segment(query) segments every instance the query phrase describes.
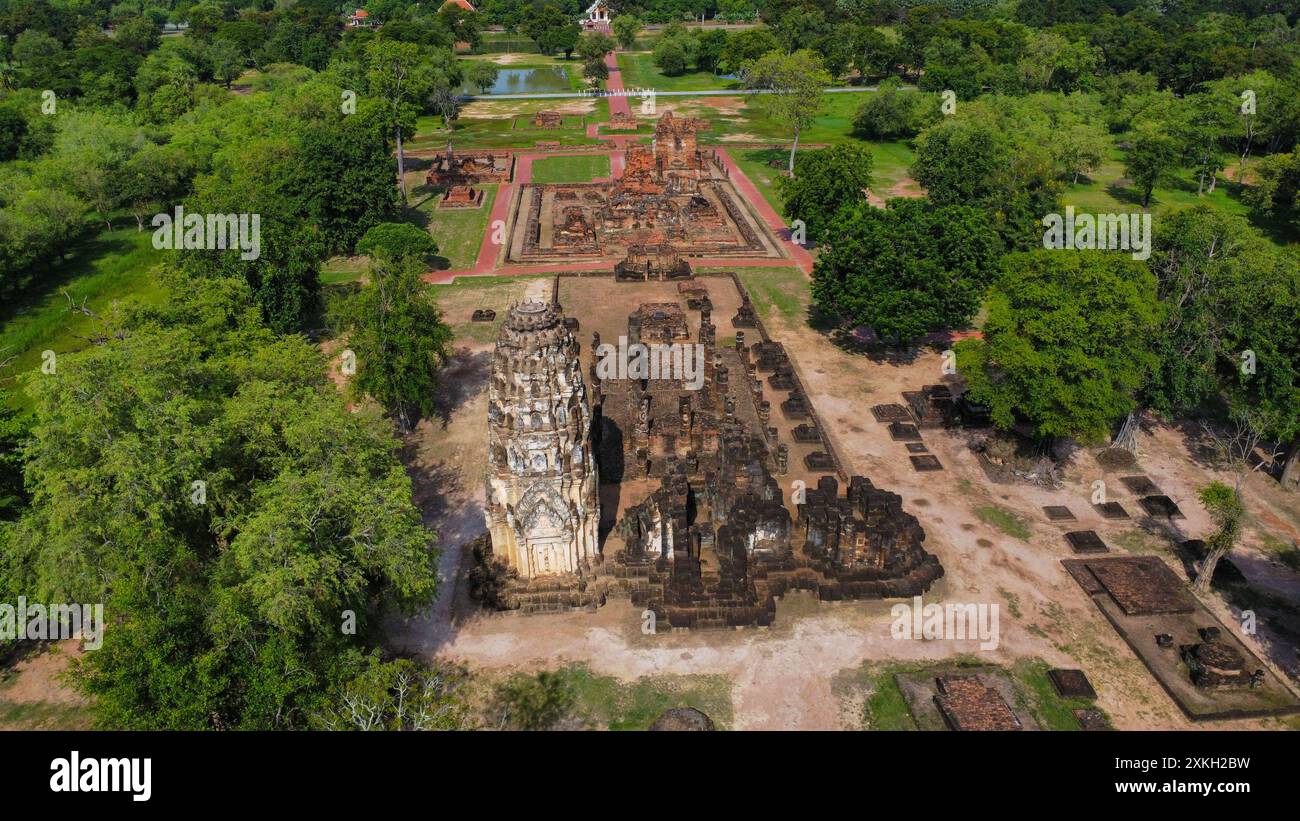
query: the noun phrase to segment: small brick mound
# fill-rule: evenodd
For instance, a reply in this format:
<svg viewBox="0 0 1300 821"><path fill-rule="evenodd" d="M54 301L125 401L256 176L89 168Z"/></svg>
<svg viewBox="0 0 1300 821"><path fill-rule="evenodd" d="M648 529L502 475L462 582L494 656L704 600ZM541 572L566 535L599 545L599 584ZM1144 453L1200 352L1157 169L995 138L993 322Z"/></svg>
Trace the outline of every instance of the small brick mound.
<svg viewBox="0 0 1300 821"><path fill-rule="evenodd" d="M918 442L906 443L906 448L909 453L928 453L928 449L924 443Z"/></svg>
<svg viewBox="0 0 1300 821"><path fill-rule="evenodd" d="M1087 731L1108 731L1112 729L1105 717L1099 710L1093 709L1076 709L1072 711L1081 729Z"/></svg>
<svg viewBox="0 0 1300 821"><path fill-rule="evenodd" d="M1065 538L1075 554L1096 554L1109 552L1108 548L1095 531L1076 531L1065 534Z"/></svg>
<svg viewBox="0 0 1300 821"><path fill-rule="evenodd" d="M915 471L921 472L942 471L943 467L935 455L912 455L909 458Z"/></svg>
<svg viewBox="0 0 1300 821"><path fill-rule="evenodd" d="M911 421L911 416L907 409L901 404L882 404L873 406L872 413L877 422L885 423L892 422Z"/></svg>
<svg viewBox="0 0 1300 821"><path fill-rule="evenodd" d="M496 312L491 309L477 309L472 313L471 321L478 322L491 322L495 320L496 316Z"/></svg>
<svg viewBox="0 0 1300 821"><path fill-rule="evenodd" d="M1136 496L1146 496L1159 494L1159 488L1145 475L1129 476L1121 478L1121 483L1132 493Z"/></svg>
<svg viewBox="0 0 1300 821"><path fill-rule="evenodd" d="M656 719L649 729L653 731L713 731L715 727L711 719L704 713L694 708L686 707L668 709Z"/></svg>
<svg viewBox="0 0 1300 821"><path fill-rule="evenodd" d="M921 441L921 436L916 425L896 421L889 424L888 430L892 439L896 441L908 441L912 442Z"/></svg>
<svg viewBox="0 0 1300 821"><path fill-rule="evenodd" d="M1063 521L1073 521L1077 519L1069 508L1065 506L1054 506L1044 506L1042 509L1049 520L1054 522Z"/></svg>
<svg viewBox="0 0 1300 821"><path fill-rule="evenodd" d="M1117 502L1105 502L1107 503L1093 505L1094 509L1104 518L1109 520L1124 519L1130 518L1128 512Z"/></svg>
<svg viewBox="0 0 1300 821"><path fill-rule="evenodd" d="M821 436L815 424L803 423L794 427L792 431L792 437L796 443L817 443L821 441Z"/></svg>
<svg viewBox="0 0 1300 821"><path fill-rule="evenodd" d="M1195 612L1196 603L1184 584L1160 558L1153 556L1127 556L1102 559L1085 560L1087 568L1126 615L1137 616Z"/></svg>
<svg viewBox="0 0 1300 821"><path fill-rule="evenodd" d="M814 451L804 456L804 463L807 469L811 471L830 471L835 469L834 461L828 454L822 451Z"/></svg>
<svg viewBox="0 0 1300 821"><path fill-rule="evenodd" d="M1058 669L1048 670L1048 676L1057 692L1062 698L1077 698L1096 699L1096 692L1084 672L1077 669Z"/></svg>
<svg viewBox="0 0 1300 821"><path fill-rule="evenodd" d="M1144 496L1139 502L1140 506L1150 515L1172 519L1186 518L1177 504L1167 496L1163 495Z"/></svg>
<svg viewBox="0 0 1300 821"><path fill-rule="evenodd" d="M976 675L947 675L937 679L939 693L933 698L950 729L962 731L993 731L1022 730L1022 724L997 690L985 685Z"/></svg>

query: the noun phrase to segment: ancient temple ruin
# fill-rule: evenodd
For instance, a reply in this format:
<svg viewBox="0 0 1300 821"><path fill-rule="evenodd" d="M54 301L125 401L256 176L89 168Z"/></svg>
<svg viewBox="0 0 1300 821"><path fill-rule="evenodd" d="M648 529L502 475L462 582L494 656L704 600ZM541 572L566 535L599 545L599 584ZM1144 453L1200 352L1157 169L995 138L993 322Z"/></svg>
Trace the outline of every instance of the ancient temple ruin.
<svg viewBox="0 0 1300 821"><path fill-rule="evenodd" d="M684 257L780 258L786 253L766 224L736 191L717 152L698 147L696 133L707 124L699 119L675 118L670 111L659 118L652 143L631 145L625 150L622 174L614 181L582 183L523 183L512 203L507 260L512 263L541 264L587 258L623 259L620 267L629 271L657 266L678 277L688 274ZM641 259L650 250L663 261Z"/></svg>
<svg viewBox="0 0 1300 821"><path fill-rule="evenodd" d="M523 579L581 574L599 560L598 534L599 512L597 468L590 439L591 413L576 343L558 307L542 301L526 301L514 307L502 325L493 358L488 395L489 438L486 515L494 558Z"/></svg>
<svg viewBox="0 0 1300 821"><path fill-rule="evenodd" d="M624 322L605 316L593 319L608 335L593 330L590 353L578 363L578 347L556 304L527 302L510 312L497 345L489 397L488 515L492 560L509 573L494 575L484 600L497 607L532 613L595 606L612 597L628 599L665 629L771 625L778 599L792 590L808 591L822 601L903 597L921 594L944 573L937 558L923 548L925 532L896 495L859 476L845 477L821 434L784 348L755 329L720 346L708 286L699 279L676 284L645 282L659 298L637 303ZM610 368L607 359L643 345L662 360L659 369ZM613 506L598 530L597 480ZM733 294L725 299L728 313L750 304Z"/></svg>
<svg viewBox="0 0 1300 821"><path fill-rule="evenodd" d="M467 186L480 184L509 182L513 174L514 156L510 151L467 151L455 152L449 149L433 157L426 179L427 184L437 187Z"/></svg>

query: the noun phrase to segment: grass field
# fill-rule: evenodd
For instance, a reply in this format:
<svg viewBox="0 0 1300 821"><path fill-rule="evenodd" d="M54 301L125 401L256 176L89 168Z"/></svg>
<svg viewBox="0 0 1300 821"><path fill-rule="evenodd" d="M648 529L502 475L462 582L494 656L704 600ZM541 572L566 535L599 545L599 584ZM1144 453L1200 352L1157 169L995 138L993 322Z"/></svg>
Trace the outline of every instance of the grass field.
<svg viewBox="0 0 1300 821"><path fill-rule="evenodd" d="M476 209L439 209L435 207L443 195L424 187L414 192L419 199L412 200L420 217L427 219L426 227L439 246L439 259L435 260L435 266L440 269L461 269L472 268L475 264L482 241L489 228L489 219L498 188L496 185L483 185L484 199L482 206Z"/></svg>
<svg viewBox="0 0 1300 821"><path fill-rule="evenodd" d="M778 313L788 321L794 321L806 316L811 298L808 277L796 267L784 268L733 268L748 292L756 310L764 320L769 320Z"/></svg>
<svg viewBox="0 0 1300 821"><path fill-rule="evenodd" d="M783 199L775 187L775 179L785 172L789 149L732 149L728 152L770 204L780 213L784 205ZM870 149L873 159L873 189L887 197L890 187L910 179L910 168L915 156L910 146L905 142L876 143L854 140Z"/></svg>
<svg viewBox="0 0 1300 821"><path fill-rule="evenodd" d="M937 666L925 663L879 664L867 661L862 667L841 673L833 683L833 688L842 698L860 694L862 698L861 729L878 730L914 730L918 728L895 677L899 674L915 674L941 668L980 668L989 666L982 660L967 656L960 656ZM1071 710L1096 707L1087 699L1064 699L1057 694L1047 675L1049 664L1037 659L1022 659L1005 671L1014 685L1017 704L1031 715L1042 729L1070 731L1080 729Z"/></svg>
<svg viewBox="0 0 1300 821"><path fill-rule="evenodd" d="M613 677L597 675L584 665L570 665L557 671L574 697L573 712L588 727L615 730L646 730L668 708L693 707L708 716L719 730L729 729L732 722L731 684L726 677L718 675L651 676L627 683Z"/></svg>
<svg viewBox="0 0 1300 821"><path fill-rule="evenodd" d="M417 119L416 136L405 146L410 150L445 149L449 139L455 148L467 149L507 147L533 147L538 141L552 141L567 145L597 144L601 141L586 136L586 124L609 120L608 99L574 99L490 100L475 101L464 106L459 119L453 122L451 131L446 129L440 116L424 115ZM533 128L531 118L540 110L559 110L563 116L562 127L553 129Z"/></svg>
<svg viewBox="0 0 1300 821"><path fill-rule="evenodd" d="M680 76L666 76L654 64L650 52L620 52L617 57L624 88L648 88L658 91L693 91L740 88L740 83L736 80L718 76L709 72L688 72Z"/></svg>
<svg viewBox="0 0 1300 821"><path fill-rule="evenodd" d="M441 308L446 322L451 326L458 342L471 341L487 345L496 339L500 323L504 320L511 305L524 297L529 283L538 277L485 276L459 278L450 283L429 286L430 292ZM470 315L478 308L494 309L497 313L497 319L493 322L471 322Z"/></svg>
<svg viewBox="0 0 1300 821"><path fill-rule="evenodd" d="M986 524L995 527L1007 535L1023 540L1029 539L1032 533L1024 520L1009 510L993 505L976 507L975 512L979 519Z"/></svg>
<svg viewBox="0 0 1300 821"><path fill-rule="evenodd" d="M0 376L5 379L40 368L42 351L51 350L58 354L79 350L87 345L86 338L92 336L115 301L134 297L148 303L162 300L162 290L150 273L166 254L151 247L152 231L137 231L133 224L110 232L104 230L77 243L66 260L38 283L28 287L20 298L8 301L0 311L0 362L10 360ZM8 392L10 405L22 409L30 406L25 393L16 390ZM99 319L69 309L70 300L98 315Z"/></svg>
<svg viewBox="0 0 1300 821"><path fill-rule="evenodd" d="M532 181L538 183L588 182L596 178L607 178L611 176L610 158L603 155L570 156L548 157L534 161L532 168Z"/></svg>

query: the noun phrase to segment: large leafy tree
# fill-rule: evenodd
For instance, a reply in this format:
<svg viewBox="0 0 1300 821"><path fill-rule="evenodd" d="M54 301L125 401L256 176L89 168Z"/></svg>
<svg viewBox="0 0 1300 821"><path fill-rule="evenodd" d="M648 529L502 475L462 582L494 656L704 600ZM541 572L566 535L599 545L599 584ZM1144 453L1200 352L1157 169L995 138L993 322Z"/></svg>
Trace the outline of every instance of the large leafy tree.
<svg viewBox="0 0 1300 821"><path fill-rule="evenodd" d="M777 189L784 201L784 214L791 219L800 219L805 222L809 237L820 242L830 222L841 208L866 200L866 190L871 185L872 154L860 145L845 144L805 153L798 158L795 177L778 177Z"/></svg>
<svg viewBox="0 0 1300 821"><path fill-rule="evenodd" d="M36 406L26 469L33 504L0 546L0 565L17 591L45 601L103 601L110 623L102 647L76 666L75 683L92 696L100 725L134 729L301 728L326 693L358 672L377 618L388 605L415 607L434 591L436 552L412 502L410 479L394 456L390 428L373 416L349 413L325 372L322 356L300 336L277 336L262 325L242 279L212 279L201 289L171 278L168 299L161 308L134 310L115 320L104 344L60 357L57 375L33 374L25 382Z"/></svg>
<svg viewBox="0 0 1300 821"><path fill-rule="evenodd" d="M981 207L993 215L1000 234L1010 248L1029 249L1040 242L1042 215L1059 211L1059 196L1063 186L1058 162L1052 148L1053 118L1039 97L1019 99L993 97L962 104L955 115L946 117L920 133L916 141L916 159L912 168L914 177L927 189L930 198L938 204L959 204Z"/></svg>
<svg viewBox="0 0 1300 821"><path fill-rule="evenodd" d="M813 296L816 308L853 326L868 326L886 340L907 342L935 329L961 326L974 317L1003 247L990 218L978 209L957 205L939 205L923 199L893 199L883 211L861 201L841 209L824 233L826 244L813 269Z"/></svg>
<svg viewBox="0 0 1300 821"><path fill-rule="evenodd" d="M383 123L393 136L397 151L399 188L404 202L407 195L405 180L404 140L414 135L416 116L423 102L435 88L436 78L420 47L414 43L400 42L386 38L375 38L366 46L366 56L369 68L368 79L371 93L382 100Z"/></svg>
<svg viewBox="0 0 1300 821"><path fill-rule="evenodd" d="M642 28L642 22L638 17L632 14L620 14L612 19L611 28L619 46L626 50L630 49L635 45L636 39Z"/></svg>
<svg viewBox="0 0 1300 821"><path fill-rule="evenodd" d="M393 253L391 244L376 244L368 246L378 254L370 270L370 280L343 310L342 323L349 333L349 345L356 355L357 369L353 387L357 393L373 397L396 417L403 430L410 430L421 415L427 415L433 410L438 386L438 373L450 354L451 330L442 320L440 312L420 277L426 267L419 259L420 252L405 251L411 246L403 242L399 248L406 252Z"/></svg>
<svg viewBox="0 0 1300 821"><path fill-rule="evenodd" d="M1144 391L1146 403L1164 414L1186 414L1214 401L1222 392L1225 384L1239 384L1243 352L1250 348L1246 338L1257 336L1259 321L1270 309L1265 296L1287 288L1288 268L1286 257L1243 219L1203 205L1168 214L1158 223L1150 265L1157 278L1158 295L1165 308L1161 331L1157 336L1157 365Z"/></svg>
<svg viewBox="0 0 1300 821"><path fill-rule="evenodd" d="M1135 406L1135 393L1155 366L1152 337L1160 325L1155 280L1146 265L1114 252L1041 250L1007 255L990 297L983 339L962 340L956 347L959 371L969 383L974 400L989 405L996 426L1007 430L1020 421L1029 422L1040 436L1098 439Z"/></svg>
<svg viewBox="0 0 1300 821"><path fill-rule="evenodd" d="M1168 179L1177 167L1183 146L1164 124L1151 120L1144 120L1136 125L1130 140L1130 146L1125 163L1125 173L1141 191L1143 208L1149 206L1155 186Z"/></svg>
<svg viewBox="0 0 1300 821"><path fill-rule="evenodd" d="M764 90L770 93L759 95L760 105L768 117L792 129L792 142L787 169L790 174L794 173L795 157L801 132L811 125L821 108L825 89L831 84L832 78L822 65L821 59L815 52L805 49L787 55L777 52L770 52L743 67L742 76L747 87Z"/></svg>
<svg viewBox="0 0 1300 821"><path fill-rule="evenodd" d="M260 257L245 260L240 250L185 250L183 264L191 277L243 276L250 285L269 325L282 331L301 328L316 308L319 286L319 263L326 255L348 252L366 230L392 216L396 206L392 183L395 167L383 135L388 125L386 104L361 105L355 115L345 115L339 109L340 89L319 79L264 95L239 99L209 113L196 149L196 164L211 170L196 177L194 195L185 203L187 211L198 213L260 215ZM219 147L212 149L213 135L220 139Z"/></svg>

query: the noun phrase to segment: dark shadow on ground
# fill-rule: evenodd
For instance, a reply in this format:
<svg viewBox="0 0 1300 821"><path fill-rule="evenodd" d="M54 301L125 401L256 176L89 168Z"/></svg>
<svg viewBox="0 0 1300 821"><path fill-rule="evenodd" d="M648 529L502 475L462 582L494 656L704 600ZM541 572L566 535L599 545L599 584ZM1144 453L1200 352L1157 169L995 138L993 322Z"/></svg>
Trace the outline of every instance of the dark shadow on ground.
<svg viewBox="0 0 1300 821"><path fill-rule="evenodd" d="M455 411L485 388L490 375L489 368L492 354L488 351L471 352L468 348L461 348L453 353L447 364L440 373L438 390L435 398L432 416L440 421L445 429Z"/></svg>

